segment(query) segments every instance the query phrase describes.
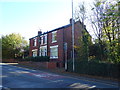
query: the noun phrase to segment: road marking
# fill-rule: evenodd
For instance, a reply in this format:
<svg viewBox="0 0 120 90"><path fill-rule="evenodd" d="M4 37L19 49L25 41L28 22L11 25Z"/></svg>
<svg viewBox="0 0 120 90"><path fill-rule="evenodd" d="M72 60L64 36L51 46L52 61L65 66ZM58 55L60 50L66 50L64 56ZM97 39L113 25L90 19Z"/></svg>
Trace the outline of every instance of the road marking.
<svg viewBox="0 0 120 90"><path fill-rule="evenodd" d="M63 80L54 80L56 81L51 81L54 82L63 82Z"/></svg>
<svg viewBox="0 0 120 90"><path fill-rule="evenodd" d="M31 71L35 71L37 70L33 70Z"/></svg>
<svg viewBox="0 0 120 90"><path fill-rule="evenodd" d="M74 83L70 85L69 86L69 87L74 88L95 88L97 86L91 86L87 84L78 83Z"/></svg>
<svg viewBox="0 0 120 90"><path fill-rule="evenodd" d="M66 77L64 76L54 74L46 73L28 73L37 77L48 79L56 79Z"/></svg>
<svg viewBox="0 0 120 90"><path fill-rule="evenodd" d="M93 82L91 78L91 80L86 80L86 78L82 79L83 78L79 78L68 76L66 77L69 78L70 78L78 80L82 80L90 82L92 82L100 84L113 86L118 87L118 84L111 84L100 80L94 81ZM30 69L24 68L24 69L28 70L32 70ZM19 66L15 66L13 67L17 67ZM45 71L40 71L43 72ZM6 65L7 65L7 64L6 63ZM10 65L9 64L9 66L10 66ZM65 76L64 75L64 77L65 77ZM46 76L46 78L47 78L47 77Z"/></svg>
<svg viewBox="0 0 120 90"><path fill-rule="evenodd" d="M103 82L99 81L100 82L96 81L89 80L83 79L81 77L81 79L74 77L66 76L69 78L75 79L78 80L84 80L85 81L97 83L106 85L118 87L118 85L115 85Z"/></svg>
<svg viewBox="0 0 120 90"><path fill-rule="evenodd" d="M94 85L88 88L92 89L90 88L95 88L97 86L95 86Z"/></svg>

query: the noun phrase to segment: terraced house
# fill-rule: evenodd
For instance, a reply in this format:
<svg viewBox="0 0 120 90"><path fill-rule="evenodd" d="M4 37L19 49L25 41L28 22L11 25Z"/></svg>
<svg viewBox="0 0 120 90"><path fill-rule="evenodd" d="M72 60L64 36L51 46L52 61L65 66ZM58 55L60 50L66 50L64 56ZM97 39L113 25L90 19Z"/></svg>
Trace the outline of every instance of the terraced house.
<svg viewBox="0 0 120 90"><path fill-rule="evenodd" d="M29 39L30 41L30 45L29 56L34 56L32 57L39 56L50 56L50 60L56 62L57 62L58 67L59 66L64 65L65 58L66 59L68 60L72 58L72 19L70 19L70 24L57 28L48 32L43 33L40 31L38 31L38 35ZM85 28L82 28L82 23L79 21L75 22L74 21L74 25L75 31L74 29L75 38L74 36L75 40L75 44L76 46L79 45L78 40L82 34L82 31L83 29L86 30Z"/></svg>

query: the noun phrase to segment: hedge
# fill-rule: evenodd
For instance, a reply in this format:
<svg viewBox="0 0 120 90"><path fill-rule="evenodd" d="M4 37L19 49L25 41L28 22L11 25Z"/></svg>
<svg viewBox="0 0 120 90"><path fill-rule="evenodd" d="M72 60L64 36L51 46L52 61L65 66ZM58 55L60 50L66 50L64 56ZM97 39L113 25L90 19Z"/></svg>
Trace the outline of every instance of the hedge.
<svg viewBox="0 0 120 90"><path fill-rule="evenodd" d="M75 71L74 72L82 74L91 75L95 76L99 76L113 78L118 78L116 79L120 78L119 75L120 77L120 66L119 68L120 64L116 64L102 63L87 61L75 61ZM72 61L69 61L68 64L68 71L73 72L72 67Z"/></svg>
<svg viewBox="0 0 120 90"><path fill-rule="evenodd" d="M39 56L35 57L27 57L19 61L27 61L40 62L49 62L50 61L50 57L48 56Z"/></svg>

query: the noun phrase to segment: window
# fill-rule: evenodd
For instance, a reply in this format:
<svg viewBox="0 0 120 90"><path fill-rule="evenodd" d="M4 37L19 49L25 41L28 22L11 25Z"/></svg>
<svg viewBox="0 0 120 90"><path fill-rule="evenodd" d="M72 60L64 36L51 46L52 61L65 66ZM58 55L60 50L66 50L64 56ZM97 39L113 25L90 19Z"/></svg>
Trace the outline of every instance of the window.
<svg viewBox="0 0 120 90"><path fill-rule="evenodd" d="M50 49L50 58L54 58L52 59L56 58L54 59L58 58L58 45L54 46L51 46Z"/></svg>
<svg viewBox="0 0 120 90"><path fill-rule="evenodd" d="M41 44L44 45L42 44L47 44L47 34L46 34L42 36L41 37Z"/></svg>
<svg viewBox="0 0 120 90"><path fill-rule="evenodd" d="M35 57L37 56L37 52L35 51L34 51L32 56Z"/></svg>
<svg viewBox="0 0 120 90"><path fill-rule="evenodd" d="M47 46L44 46L40 47L39 57L40 56L47 56Z"/></svg>
<svg viewBox="0 0 120 90"><path fill-rule="evenodd" d="M43 36L41 36L41 44L43 44Z"/></svg>
<svg viewBox="0 0 120 90"><path fill-rule="evenodd" d="M32 50L32 56L35 57L37 56L37 49L33 49L35 50Z"/></svg>
<svg viewBox="0 0 120 90"><path fill-rule="evenodd" d="M44 35L43 38L43 43L46 44L47 44L47 35Z"/></svg>
<svg viewBox="0 0 120 90"><path fill-rule="evenodd" d="M57 32L55 31L53 32L52 33L52 43L57 42Z"/></svg>
<svg viewBox="0 0 120 90"><path fill-rule="evenodd" d="M34 38L33 41L33 46L36 46L37 42L37 38Z"/></svg>
<svg viewBox="0 0 120 90"><path fill-rule="evenodd" d="M45 44L47 44L47 35L45 35Z"/></svg>

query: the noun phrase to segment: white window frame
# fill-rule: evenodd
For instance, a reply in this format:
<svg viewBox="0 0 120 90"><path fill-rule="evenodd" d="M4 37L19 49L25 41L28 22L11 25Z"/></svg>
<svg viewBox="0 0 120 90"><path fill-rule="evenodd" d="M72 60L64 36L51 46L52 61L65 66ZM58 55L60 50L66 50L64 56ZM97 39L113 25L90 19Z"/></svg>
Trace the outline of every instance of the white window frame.
<svg viewBox="0 0 120 90"><path fill-rule="evenodd" d="M34 38L33 43L35 44L32 46L37 46L37 38Z"/></svg>
<svg viewBox="0 0 120 90"><path fill-rule="evenodd" d="M58 59L58 45L54 45L56 46L50 46L50 59ZM57 56L51 56L51 51L53 48L57 48Z"/></svg>
<svg viewBox="0 0 120 90"><path fill-rule="evenodd" d="M40 42L41 45L47 44L47 34L40 36L41 40L41 44ZM45 38L45 42L44 40Z"/></svg>
<svg viewBox="0 0 120 90"><path fill-rule="evenodd" d="M33 49L32 52L32 56L35 57L37 56L37 49Z"/></svg>
<svg viewBox="0 0 120 90"><path fill-rule="evenodd" d="M44 35L45 39L45 43L43 44L47 44L47 34Z"/></svg>
<svg viewBox="0 0 120 90"><path fill-rule="evenodd" d="M39 44L43 45L43 35L39 38L41 38L41 43Z"/></svg>
<svg viewBox="0 0 120 90"><path fill-rule="evenodd" d="M53 32L52 33L52 43L57 42L57 31L55 31ZM54 40L55 35L54 37L55 32L56 33L56 40Z"/></svg>
<svg viewBox="0 0 120 90"><path fill-rule="evenodd" d="M40 47L39 56L47 56L47 46L42 46ZM46 48L46 51L45 51ZM43 51L42 50L43 50ZM42 52L41 52L42 51Z"/></svg>

